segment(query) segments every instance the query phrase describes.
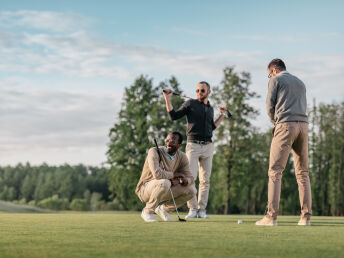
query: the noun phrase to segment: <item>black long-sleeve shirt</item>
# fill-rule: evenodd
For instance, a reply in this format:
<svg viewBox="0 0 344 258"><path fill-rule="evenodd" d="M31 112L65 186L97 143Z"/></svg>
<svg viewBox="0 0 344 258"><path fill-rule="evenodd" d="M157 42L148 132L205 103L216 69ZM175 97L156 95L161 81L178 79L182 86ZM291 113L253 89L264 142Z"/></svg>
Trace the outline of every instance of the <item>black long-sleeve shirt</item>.
<svg viewBox="0 0 344 258"><path fill-rule="evenodd" d="M176 120L181 118L186 115L187 119L187 136L188 140L207 141L211 141L212 135L213 130L216 128L214 120L214 110L210 103L206 104L195 99L191 99L185 102L184 102L182 106L176 111L174 109L169 112L169 118L172 120Z"/></svg>

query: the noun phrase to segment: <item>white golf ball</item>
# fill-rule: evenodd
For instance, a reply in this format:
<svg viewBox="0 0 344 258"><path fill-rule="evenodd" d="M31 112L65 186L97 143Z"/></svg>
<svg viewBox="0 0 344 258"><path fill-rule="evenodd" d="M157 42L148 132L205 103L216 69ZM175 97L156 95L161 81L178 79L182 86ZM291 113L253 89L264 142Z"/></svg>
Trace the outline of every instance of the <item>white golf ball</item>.
<svg viewBox="0 0 344 258"><path fill-rule="evenodd" d="M238 222L238 224L242 224L242 220L238 220L237 224Z"/></svg>

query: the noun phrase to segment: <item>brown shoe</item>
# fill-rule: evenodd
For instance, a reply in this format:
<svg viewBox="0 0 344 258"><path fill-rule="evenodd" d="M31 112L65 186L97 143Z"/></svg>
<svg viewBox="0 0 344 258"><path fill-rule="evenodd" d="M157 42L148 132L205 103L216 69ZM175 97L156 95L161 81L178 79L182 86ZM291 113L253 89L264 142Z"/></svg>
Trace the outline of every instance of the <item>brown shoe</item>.
<svg viewBox="0 0 344 258"><path fill-rule="evenodd" d="M277 219L270 218L266 216L264 216L261 220L257 221L256 224L258 226L277 226Z"/></svg>
<svg viewBox="0 0 344 258"><path fill-rule="evenodd" d="M311 226L310 219L309 219L305 217L302 218L301 217L298 223L299 226Z"/></svg>

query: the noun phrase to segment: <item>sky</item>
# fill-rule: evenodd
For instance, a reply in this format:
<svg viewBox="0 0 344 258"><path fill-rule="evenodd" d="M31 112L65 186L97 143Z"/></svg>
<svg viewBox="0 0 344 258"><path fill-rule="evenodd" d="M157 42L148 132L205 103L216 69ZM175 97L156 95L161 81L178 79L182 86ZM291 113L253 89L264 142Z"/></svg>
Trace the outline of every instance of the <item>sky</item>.
<svg viewBox="0 0 344 258"><path fill-rule="evenodd" d="M266 68L269 61L277 57L284 60L288 70L306 83L308 104L312 105L313 101L328 103L344 101L344 1L338 1L212 1L149 1L77 1L34 1L0 0L0 166L29 162L34 165L45 163L56 165L67 163L99 166L105 163L109 130L116 121L125 88L133 84L136 78L142 74L154 79L154 85L175 75L187 95L194 96L197 83L204 80L215 86L221 82L223 68L234 65L237 72L250 72L252 79L251 90L256 91L262 98L250 101L252 105L260 111L260 115L252 123L263 131L271 127L265 109L265 101L268 80Z"/></svg>

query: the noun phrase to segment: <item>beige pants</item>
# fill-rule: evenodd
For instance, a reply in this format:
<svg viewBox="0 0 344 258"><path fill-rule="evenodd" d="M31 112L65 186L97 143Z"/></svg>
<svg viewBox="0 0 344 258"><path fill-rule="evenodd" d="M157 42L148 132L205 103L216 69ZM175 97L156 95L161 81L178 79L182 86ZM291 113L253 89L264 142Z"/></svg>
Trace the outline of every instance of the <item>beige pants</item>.
<svg viewBox="0 0 344 258"><path fill-rule="evenodd" d="M186 186L177 185L171 187L171 182L166 179L161 179L159 180L152 180L144 184L141 188L139 192L139 196L142 201L146 203L145 210L148 213L154 213L156 207L160 204L164 202L164 209L169 212L175 210L174 204L171 195L170 188L171 188L177 207L180 207L193 197L196 193L196 188L195 190L194 184Z"/></svg>
<svg viewBox="0 0 344 258"><path fill-rule="evenodd" d="M312 203L310 182L308 168L308 123L302 122L284 122L276 125L270 151L270 161L268 175L269 175L268 194L268 209L267 216L269 217L276 218L278 214L281 188L282 173L285 168L289 155L291 149L294 158L295 174L297 180L301 210L301 216L304 217L310 218L312 212L311 207Z"/></svg>
<svg viewBox="0 0 344 258"><path fill-rule="evenodd" d="M186 154L188 158L190 165L190 169L193 176L196 182L196 180L199 172L199 185L198 202L196 195L188 202L188 208L192 210L205 210L207 206L209 193L210 183L210 179L212 166L212 162L214 150L214 145L213 143L205 145L198 144L196 143L192 143L188 142L186 146Z"/></svg>

